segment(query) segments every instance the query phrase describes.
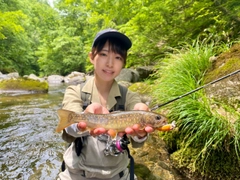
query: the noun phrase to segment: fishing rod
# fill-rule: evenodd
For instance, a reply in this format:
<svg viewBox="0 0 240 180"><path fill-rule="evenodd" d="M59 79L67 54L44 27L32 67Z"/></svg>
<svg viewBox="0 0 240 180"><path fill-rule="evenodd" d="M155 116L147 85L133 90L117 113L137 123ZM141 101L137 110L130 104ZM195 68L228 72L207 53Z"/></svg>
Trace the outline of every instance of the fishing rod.
<svg viewBox="0 0 240 180"><path fill-rule="evenodd" d="M156 105L155 107L151 108L151 112L153 110L155 110L172 102L182 98L195 92L206 87L215 83L231 76L236 74L240 72L240 68L239 70L233 72L220 78L208 83L193 90L189 92L175 98L169 101L162 104Z"/></svg>

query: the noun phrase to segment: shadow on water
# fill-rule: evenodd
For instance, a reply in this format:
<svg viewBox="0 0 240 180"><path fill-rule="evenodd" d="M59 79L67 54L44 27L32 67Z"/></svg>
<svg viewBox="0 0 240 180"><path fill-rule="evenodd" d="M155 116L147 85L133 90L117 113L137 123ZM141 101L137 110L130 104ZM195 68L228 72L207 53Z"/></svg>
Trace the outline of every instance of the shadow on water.
<svg viewBox="0 0 240 180"><path fill-rule="evenodd" d="M61 108L61 103L66 86L50 86L48 94L21 94L17 93L13 94L1 94L0 97L0 154L0 179L31 179L35 180L42 179L56 179L57 175L60 171L60 168L65 145L61 138L61 133L54 132L58 122L57 114L56 113L57 109Z"/></svg>

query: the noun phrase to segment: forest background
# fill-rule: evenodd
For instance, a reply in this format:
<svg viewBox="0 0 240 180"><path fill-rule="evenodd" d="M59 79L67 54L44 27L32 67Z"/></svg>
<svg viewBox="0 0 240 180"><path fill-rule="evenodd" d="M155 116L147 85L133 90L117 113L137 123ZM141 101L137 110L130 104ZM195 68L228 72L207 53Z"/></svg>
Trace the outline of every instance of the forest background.
<svg viewBox="0 0 240 180"><path fill-rule="evenodd" d="M173 51L173 48L181 48L183 43L190 43L197 38L201 41L213 41L216 43L231 43L239 38L240 16L240 8L238 0L184 0L161 0L157 1L153 0L138 0L134 1L126 0L106 0L102 1L92 0L58 0L54 1L54 7L50 7L48 0L0 0L0 72L6 73L17 71L21 75L33 73L40 76L44 76L54 74L66 75L73 71L79 71L83 72L90 71L92 67L87 63L88 59L87 55L90 50L95 34L100 30L106 28L115 28L122 32L127 34L133 42L133 46L130 51L126 68L147 65L153 65L162 59L166 54Z"/></svg>
<svg viewBox="0 0 240 180"><path fill-rule="evenodd" d="M221 68L217 68L213 76L204 77L206 72L212 65L208 58L218 55L240 40L240 0L234 0L147 0L104 0L100 1L94 0L55 0L52 7L47 0L0 0L0 72L5 73L18 71L20 75L27 75L33 73L39 76L47 76L52 74L67 75L73 71L90 72L92 69L87 56L96 33L102 29L109 28L114 28L128 35L134 44L130 50L126 67L153 66L158 71L151 77L155 79L153 93L158 102L165 102L183 94L202 85L227 72L239 69L240 65L239 54L232 58L229 64L224 60L225 67L220 64ZM165 138L172 152L171 158L178 162L176 166L194 179L204 179L239 179L240 155L240 146L239 142L240 132L240 106L239 99L234 99L230 102L227 95L216 98L209 98L209 94L204 91L199 91L181 101L177 101L173 105L163 109L169 117L177 122L178 130ZM235 118L229 118L216 112L220 110L231 114ZM231 51L237 52L240 46L236 46ZM236 90L238 97L240 91ZM232 85L239 88L238 84Z"/></svg>

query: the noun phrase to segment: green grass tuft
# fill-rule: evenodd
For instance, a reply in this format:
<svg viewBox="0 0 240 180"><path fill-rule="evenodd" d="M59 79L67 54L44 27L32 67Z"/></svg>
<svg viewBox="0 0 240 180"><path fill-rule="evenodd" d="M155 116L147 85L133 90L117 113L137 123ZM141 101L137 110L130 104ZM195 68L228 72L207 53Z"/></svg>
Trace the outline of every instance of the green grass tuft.
<svg viewBox="0 0 240 180"><path fill-rule="evenodd" d="M173 120L177 122L177 130L174 134L174 136L170 133L165 133L164 136L170 145L174 144L172 147L173 157L175 156L174 161L178 161L180 167L184 166L190 173L194 172L204 177L217 177L224 178L229 177L233 178L238 177L234 174L239 171L240 161L240 148L239 144L240 136L240 128L239 119L240 115L230 106L228 104L211 99L206 95L204 89L202 89L192 94L177 100L162 108L163 111L168 112L167 116L173 121ZM182 50L170 55L158 64L157 68L158 70L154 76L159 78L155 80L155 84L153 88L153 95L159 104L167 102L173 99L204 85L206 72L212 67L209 58L214 55L214 48L213 44L209 45L200 44L197 40L193 46L188 45ZM215 111L212 107L213 105L223 107L225 111L238 117L234 122L230 121L227 117L215 112ZM237 165L233 167L230 165L232 164ZM171 142L174 140L175 144Z"/></svg>

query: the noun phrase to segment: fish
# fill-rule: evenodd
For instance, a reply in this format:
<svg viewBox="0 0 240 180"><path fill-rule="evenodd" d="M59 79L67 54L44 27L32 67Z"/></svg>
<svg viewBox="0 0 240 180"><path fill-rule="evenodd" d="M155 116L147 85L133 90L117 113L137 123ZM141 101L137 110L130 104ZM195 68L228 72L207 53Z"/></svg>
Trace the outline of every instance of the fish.
<svg viewBox="0 0 240 180"><path fill-rule="evenodd" d="M139 124L140 125L140 129L142 129L147 126L150 126L155 129L161 130L162 127L168 125L167 123L167 119L165 116L155 112L138 110L126 111L116 111L108 114L104 114L82 113L77 113L72 111L61 109L60 108L57 112L59 118L59 122L57 128L56 127L56 132L60 132L65 128L69 126L74 123L82 122L86 123L89 130L101 127L106 129L107 130L113 130L117 132L124 132L127 127L131 127L135 124ZM171 128L168 129L171 130Z"/></svg>

